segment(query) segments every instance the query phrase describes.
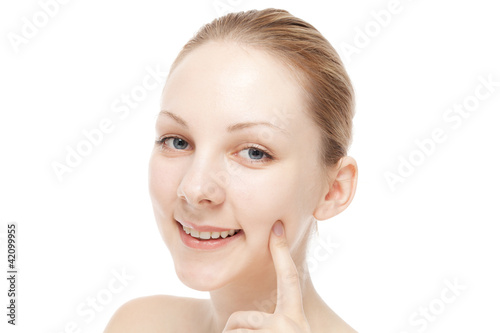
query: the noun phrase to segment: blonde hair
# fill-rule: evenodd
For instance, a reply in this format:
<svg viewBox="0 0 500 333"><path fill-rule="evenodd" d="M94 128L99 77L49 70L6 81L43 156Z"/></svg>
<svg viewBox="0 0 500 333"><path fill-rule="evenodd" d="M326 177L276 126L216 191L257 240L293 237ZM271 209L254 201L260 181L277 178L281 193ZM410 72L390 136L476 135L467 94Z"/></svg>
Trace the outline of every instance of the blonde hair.
<svg viewBox="0 0 500 333"><path fill-rule="evenodd" d="M292 15L288 11L277 9L265 9L227 14L203 26L197 33L183 48L171 66L170 73L185 56L199 46L210 41L231 41L258 48L278 57L284 64L293 69L305 91L308 110L313 120L321 130L322 145L320 150L321 158L324 167L334 166L346 154L352 140L352 119L354 115L354 91L350 80L337 52L321 33L310 24Z"/></svg>

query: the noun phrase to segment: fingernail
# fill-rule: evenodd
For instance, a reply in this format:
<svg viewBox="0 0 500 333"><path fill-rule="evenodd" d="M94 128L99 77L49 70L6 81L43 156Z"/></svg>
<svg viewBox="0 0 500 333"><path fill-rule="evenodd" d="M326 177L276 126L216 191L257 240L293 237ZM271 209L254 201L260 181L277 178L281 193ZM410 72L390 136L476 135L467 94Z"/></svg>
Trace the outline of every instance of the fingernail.
<svg viewBox="0 0 500 333"><path fill-rule="evenodd" d="M274 225L272 229L273 229L273 231L276 236L280 236L283 235L284 229L283 230L283 225L281 221L277 221Z"/></svg>

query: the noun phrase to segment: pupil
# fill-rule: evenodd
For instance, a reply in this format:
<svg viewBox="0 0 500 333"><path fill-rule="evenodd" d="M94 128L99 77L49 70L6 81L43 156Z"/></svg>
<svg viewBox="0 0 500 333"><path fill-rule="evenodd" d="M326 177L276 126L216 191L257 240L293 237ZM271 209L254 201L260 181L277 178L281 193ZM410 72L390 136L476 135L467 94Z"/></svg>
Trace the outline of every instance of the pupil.
<svg viewBox="0 0 500 333"><path fill-rule="evenodd" d="M185 148L186 141L183 140L179 138L175 138L174 141L174 147L177 149L181 149Z"/></svg>
<svg viewBox="0 0 500 333"><path fill-rule="evenodd" d="M255 149L250 149L250 154L252 158L255 157L262 157L263 152L260 151Z"/></svg>

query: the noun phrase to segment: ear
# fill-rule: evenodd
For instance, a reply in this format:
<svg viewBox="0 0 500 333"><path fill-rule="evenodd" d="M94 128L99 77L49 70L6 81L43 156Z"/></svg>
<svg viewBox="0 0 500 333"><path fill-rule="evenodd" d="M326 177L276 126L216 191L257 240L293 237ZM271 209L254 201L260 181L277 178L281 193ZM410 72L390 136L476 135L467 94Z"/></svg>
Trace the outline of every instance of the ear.
<svg viewBox="0 0 500 333"><path fill-rule="evenodd" d="M358 172L357 162L351 156L345 156L334 166L328 171L328 186L323 194L322 193L321 199L312 215L318 220L326 220L344 211L350 204L354 196L357 184Z"/></svg>

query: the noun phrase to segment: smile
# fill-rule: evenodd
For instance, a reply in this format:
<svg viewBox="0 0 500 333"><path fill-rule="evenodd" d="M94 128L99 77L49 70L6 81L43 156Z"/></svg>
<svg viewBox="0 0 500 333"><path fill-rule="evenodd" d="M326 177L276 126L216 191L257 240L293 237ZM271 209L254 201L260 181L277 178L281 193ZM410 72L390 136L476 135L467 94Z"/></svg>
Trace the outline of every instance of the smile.
<svg viewBox="0 0 500 333"><path fill-rule="evenodd" d="M231 237L238 233L242 229L233 229L220 232L218 231L212 231L214 232L206 231L200 231L184 226L183 227L184 232L194 238L201 239L199 240L204 240L224 238Z"/></svg>
<svg viewBox="0 0 500 333"><path fill-rule="evenodd" d="M238 243L237 239L243 239L244 233L242 229L233 229L212 231L204 229L203 231L197 230L183 225L176 220L181 240L184 245L190 248L198 250L211 250L222 249L233 244Z"/></svg>

